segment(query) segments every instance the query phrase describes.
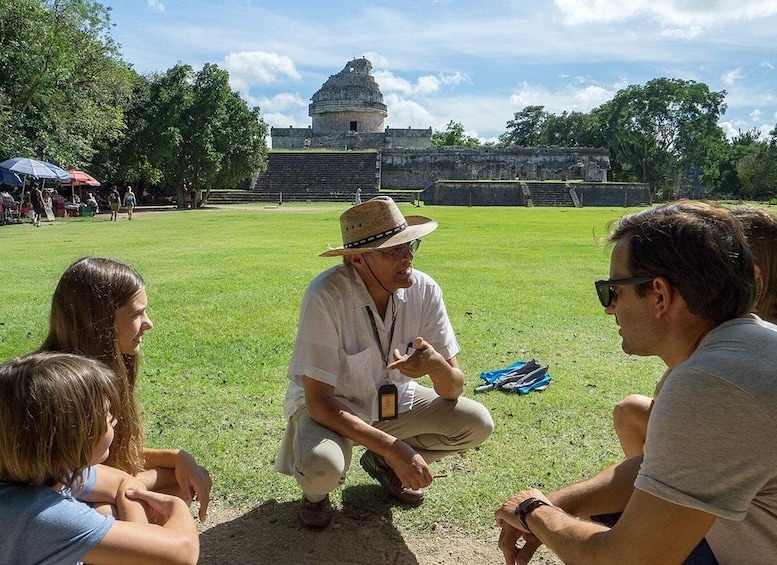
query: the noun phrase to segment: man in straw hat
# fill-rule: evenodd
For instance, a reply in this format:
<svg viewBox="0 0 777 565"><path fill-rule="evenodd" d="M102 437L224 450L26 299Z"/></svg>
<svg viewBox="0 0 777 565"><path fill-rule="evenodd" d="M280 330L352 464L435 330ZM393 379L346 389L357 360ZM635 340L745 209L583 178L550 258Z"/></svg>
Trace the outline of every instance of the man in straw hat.
<svg viewBox="0 0 777 565"><path fill-rule="evenodd" d="M422 237L437 229L437 223L422 216L403 216L392 199L382 196L352 207L340 216L343 245L323 252L322 257L343 257L342 263L321 273L307 288L301 307L298 331L288 375L290 381L284 403L288 423L275 469L295 477L304 494L297 514L302 525L311 529L324 529L332 519L328 493L343 483L351 461L353 444L367 448L359 463L394 499L415 507L424 501L423 489L433 481L428 465L444 456L480 445L493 431L493 421L487 409L475 401L461 397L465 380L456 358L460 349L446 311L440 287L427 275L411 268ZM423 387L414 380L428 374L434 388Z"/></svg>

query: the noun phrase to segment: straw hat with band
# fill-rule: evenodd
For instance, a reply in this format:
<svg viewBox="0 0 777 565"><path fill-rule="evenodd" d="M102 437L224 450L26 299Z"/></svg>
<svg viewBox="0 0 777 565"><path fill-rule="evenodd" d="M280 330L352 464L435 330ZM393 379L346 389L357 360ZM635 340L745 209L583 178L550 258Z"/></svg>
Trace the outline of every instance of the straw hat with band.
<svg viewBox="0 0 777 565"><path fill-rule="evenodd" d="M339 256L372 251L393 247L418 239L434 231L438 226L437 222L422 216L403 216L396 204L389 196L378 196L363 203L349 208L340 217L343 246L331 248L319 256L324 257Z"/></svg>

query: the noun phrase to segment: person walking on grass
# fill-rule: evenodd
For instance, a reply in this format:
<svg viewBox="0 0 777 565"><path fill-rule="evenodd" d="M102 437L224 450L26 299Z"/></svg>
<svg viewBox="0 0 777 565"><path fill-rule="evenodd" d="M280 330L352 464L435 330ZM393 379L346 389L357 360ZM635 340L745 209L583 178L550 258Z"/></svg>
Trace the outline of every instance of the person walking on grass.
<svg viewBox="0 0 777 565"><path fill-rule="evenodd" d="M117 217L121 202L121 198L117 188L114 184L111 188L108 199L111 212L110 221L117 221Z"/></svg>
<svg viewBox="0 0 777 565"><path fill-rule="evenodd" d="M547 494L530 487L515 494L496 511L496 523L502 528L499 543L507 564L528 563L537 547L544 543L565 562L602 565L631 563L773 564L777 538L777 382L774 377L777 355L777 327L751 314L756 288L753 260L740 221L725 208L700 202L678 201L622 217L610 235L613 246L609 279L594 283L605 312L614 316L626 354L660 356L669 371L651 412L644 453L612 466L594 477Z"/></svg>
<svg viewBox="0 0 777 565"><path fill-rule="evenodd" d="M136 204L136 197L130 185L127 185L125 193L123 199L123 203L127 210L128 220L131 220L133 216L133 211Z"/></svg>
<svg viewBox="0 0 777 565"><path fill-rule="evenodd" d="M297 516L303 528L324 529L333 519L328 494L344 482L355 444L367 448L359 461L368 474L377 480L388 494L405 505L416 506L424 502L424 489L434 481L428 465L450 454L476 447L486 440L493 430L493 421L486 407L462 396L465 378L457 362L459 347L445 308L440 287L429 276L412 268L422 238L435 230L438 223L422 216L403 216L392 199L382 196L350 208L340 216L343 245L324 252L323 257L342 257L342 263L321 273L307 288L301 307L298 330L289 369L285 408L287 425L275 469L295 478L303 493ZM433 388L420 385L415 380L428 374Z"/></svg>

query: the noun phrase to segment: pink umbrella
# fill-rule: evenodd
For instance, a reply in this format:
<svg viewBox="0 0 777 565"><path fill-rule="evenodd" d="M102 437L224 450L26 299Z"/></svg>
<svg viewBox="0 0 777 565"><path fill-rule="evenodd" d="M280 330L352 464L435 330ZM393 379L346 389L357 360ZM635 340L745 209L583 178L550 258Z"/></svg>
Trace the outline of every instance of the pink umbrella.
<svg viewBox="0 0 777 565"><path fill-rule="evenodd" d="M102 184L100 182L89 174L85 172L77 170L67 170L67 173L70 175L71 179L70 183L64 182L61 184L84 185L95 186L99 186Z"/></svg>
<svg viewBox="0 0 777 565"><path fill-rule="evenodd" d="M62 185L71 185L71 199L74 199L74 195L75 187L83 185L94 186L101 186L100 182L89 174L83 171L77 170L67 170L67 172L71 178L70 182L63 182ZM79 194L81 193L81 189L79 187Z"/></svg>

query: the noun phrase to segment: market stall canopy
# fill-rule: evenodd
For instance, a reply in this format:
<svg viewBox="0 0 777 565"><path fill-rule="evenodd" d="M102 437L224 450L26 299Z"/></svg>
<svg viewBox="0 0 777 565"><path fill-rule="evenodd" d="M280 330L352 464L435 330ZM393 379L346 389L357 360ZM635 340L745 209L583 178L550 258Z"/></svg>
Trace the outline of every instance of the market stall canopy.
<svg viewBox="0 0 777 565"><path fill-rule="evenodd" d="M10 172L5 169L0 169L0 182L12 186L22 187L23 181L21 179L16 173Z"/></svg>
<svg viewBox="0 0 777 565"><path fill-rule="evenodd" d="M61 183L65 183L70 182L71 178L70 174L66 171L58 166L48 162L42 161L45 165L57 174L57 178Z"/></svg>
<svg viewBox="0 0 777 565"><path fill-rule="evenodd" d="M44 163L44 162L29 158L15 157L0 163L0 169L23 176L30 176L42 179L59 179L59 174Z"/></svg>
<svg viewBox="0 0 777 565"><path fill-rule="evenodd" d="M69 182L63 182L62 184L97 186L101 185L100 181L99 181L86 172L78 170L66 170L67 174L71 177Z"/></svg>

